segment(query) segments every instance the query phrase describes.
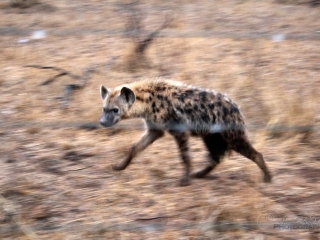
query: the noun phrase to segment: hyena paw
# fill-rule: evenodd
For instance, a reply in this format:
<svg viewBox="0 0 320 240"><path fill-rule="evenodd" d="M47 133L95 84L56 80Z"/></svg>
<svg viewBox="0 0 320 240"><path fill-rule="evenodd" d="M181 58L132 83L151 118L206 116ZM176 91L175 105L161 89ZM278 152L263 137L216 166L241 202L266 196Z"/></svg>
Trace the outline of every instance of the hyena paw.
<svg viewBox="0 0 320 240"><path fill-rule="evenodd" d="M191 178L203 178L207 175L203 174L200 170L200 172L196 172L191 174Z"/></svg>
<svg viewBox="0 0 320 240"><path fill-rule="evenodd" d="M264 179L263 179L265 183L270 183L272 179L272 178L269 174L265 174L264 177Z"/></svg>
<svg viewBox="0 0 320 240"><path fill-rule="evenodd" d="M190 185L190 178L188 177L183 177L180 181L180 186L186 186Z"/></svg>
<svg viewBox="0 0 320 240"><path fill-rule="evenodd" d="M112 165L112 169L116 171L120 171L125 169L125 166L122 164L114 164L116 165Z"/></svg>

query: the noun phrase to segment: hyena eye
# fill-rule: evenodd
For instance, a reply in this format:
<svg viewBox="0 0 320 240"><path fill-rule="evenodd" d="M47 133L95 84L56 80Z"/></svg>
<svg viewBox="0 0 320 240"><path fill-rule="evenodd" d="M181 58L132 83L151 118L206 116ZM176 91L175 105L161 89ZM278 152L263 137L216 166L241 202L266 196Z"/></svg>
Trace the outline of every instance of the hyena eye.
<svg viewBox="0 0 320 240"><path fill-rule="evenodd" d="M117 113L115 114L119 113L119 109L118 108L114 108L111 110L113 113Z"/></svg>

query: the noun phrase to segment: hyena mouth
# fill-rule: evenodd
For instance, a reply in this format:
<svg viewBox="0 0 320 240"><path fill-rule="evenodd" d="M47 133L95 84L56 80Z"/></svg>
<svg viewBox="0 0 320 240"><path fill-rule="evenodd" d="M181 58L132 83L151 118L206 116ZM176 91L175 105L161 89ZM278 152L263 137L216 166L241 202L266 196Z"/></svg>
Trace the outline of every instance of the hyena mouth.
<svg viewBox="0 0 320 240"><path fill-rule="evenodd" d="M121 120L119 119L115 120L116 121L109 123L111 122L108 122L100 121L100 125L107 128L110 127L114 126L116 124Z"/></svg>
<svg viewBox="0 0 320 240"><path fill-rule="evenodd" d="M100 125L104 127L110 127L113 126L104 122L101 122L100 120Z"/></svg>

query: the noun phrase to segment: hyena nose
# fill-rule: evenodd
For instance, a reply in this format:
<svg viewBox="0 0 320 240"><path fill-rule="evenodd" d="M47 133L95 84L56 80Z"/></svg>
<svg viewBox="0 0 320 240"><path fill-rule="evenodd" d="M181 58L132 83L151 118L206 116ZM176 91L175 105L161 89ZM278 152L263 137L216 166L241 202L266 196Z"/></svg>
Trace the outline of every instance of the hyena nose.
<svg viewBox="0 0 320 240"><path fill-rule="evenodd" d="M104 127L110 127L113 125L111 124L110 123L110 122L105 120L103 117L100 121L100 125Z"/></svg>
<svg viewBox="0 0 320 240"><path fill-rule="evenodd" d="M105 122L100 121L100 125L105 127L106 126Z"/></svg>
<svg viewBox="0 0 320 240"><path fill-rule="evenodd" d="M106 122L102 119L100 121L100 125L106 127L107 126Z"/></svg>

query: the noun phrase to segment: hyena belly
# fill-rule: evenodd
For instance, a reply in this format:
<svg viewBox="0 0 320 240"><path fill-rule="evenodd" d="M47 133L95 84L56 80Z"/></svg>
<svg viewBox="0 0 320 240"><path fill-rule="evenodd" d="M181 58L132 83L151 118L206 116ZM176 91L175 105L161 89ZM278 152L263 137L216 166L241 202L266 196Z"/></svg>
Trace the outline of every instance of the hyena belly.
<svg viewBox="0 0 320 240"><path fill-rule="evenodd" d="M252 160L260 167L264 174L264 180L268 183L271 179L270 174L261 154L254 149L247 139L245 132L245 126L244 119L235 103L228 97L218 92L191 87L178 82L157 80L155 81L142 81L118 87L111 91L101 86L101 93L104 103L104 112L100 123L104 126L109 127L115 124L122 119L135 118L144 118L148 126L147 131L142 137L130 150L126 159L119 164L113 166L113 170L123 170L128 166L133 158L156 140L163 136L165 131L169 132L174 138L179 148L182 161L185 167L185 173L181 180L181 185L188 185L191 166L190 161L188 141L190 134L200 136L203 140L210 154L210 164L202 170L191 175L200 179L205 176L217 166L224 155L226 151L233 150Z"/></svg>

